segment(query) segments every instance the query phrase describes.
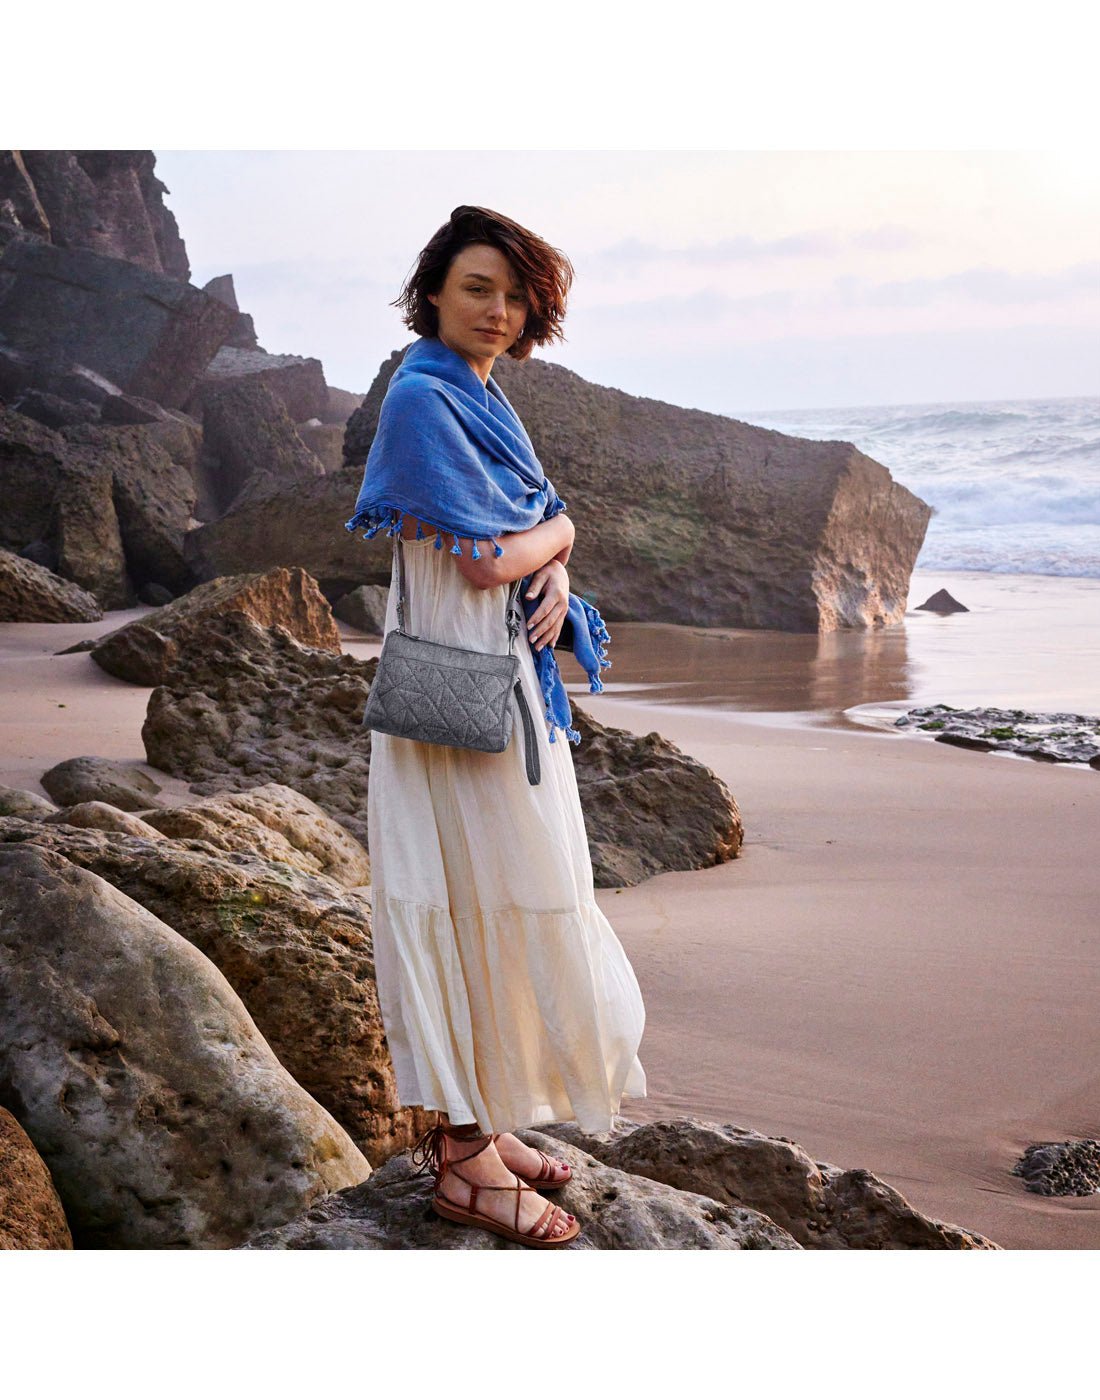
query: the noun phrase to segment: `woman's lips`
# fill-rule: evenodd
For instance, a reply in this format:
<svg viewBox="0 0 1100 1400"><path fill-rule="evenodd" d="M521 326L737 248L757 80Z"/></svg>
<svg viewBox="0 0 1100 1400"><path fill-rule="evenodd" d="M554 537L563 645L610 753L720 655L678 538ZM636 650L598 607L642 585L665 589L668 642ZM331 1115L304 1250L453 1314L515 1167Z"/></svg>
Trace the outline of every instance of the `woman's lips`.
<svg viewBox="0 0 1100 1400"><path fill-rule="evenodd" d="M498 338L502 336L504 332L489 331L480 329L478 333Z"/></svg>

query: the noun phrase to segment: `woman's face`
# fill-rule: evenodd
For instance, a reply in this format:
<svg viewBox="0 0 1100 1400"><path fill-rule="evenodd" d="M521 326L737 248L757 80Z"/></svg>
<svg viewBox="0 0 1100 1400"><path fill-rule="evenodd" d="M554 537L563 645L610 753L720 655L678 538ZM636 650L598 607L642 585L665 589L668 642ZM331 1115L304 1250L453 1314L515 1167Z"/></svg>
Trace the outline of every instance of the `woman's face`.
<svg viewBox="0 0 1100 1400"><path fill-rule="evenodd" d="M523 330L528 310L527 298L510 262L498 248L487 244L469 244L452 259L440 292L427 297L437 309L439 320L439 339L467 359L483 379L487 377L494 359L517 341Z"/></svg>

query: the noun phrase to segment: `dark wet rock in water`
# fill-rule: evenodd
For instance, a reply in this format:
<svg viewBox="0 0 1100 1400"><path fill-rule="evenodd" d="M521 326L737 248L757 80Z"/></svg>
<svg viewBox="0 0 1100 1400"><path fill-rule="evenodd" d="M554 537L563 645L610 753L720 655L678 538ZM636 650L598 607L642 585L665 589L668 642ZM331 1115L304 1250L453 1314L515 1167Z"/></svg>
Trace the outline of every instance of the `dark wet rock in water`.
<svg viewBox="0 0 1100 1400"><path fill-rule="evenodd" d="M929 734L940 742L981 750L1013 753L1040 761L1085 763L1100 769L1100 716L1060 712L1038 712L990 707L960 709L942 703L912 708L895 720L895 727L912 729Z"/></svg>
<svg viewBox="0 0 1100 1400"><path fill-rule="evenodd" d="M1100 1142L1092 1138L1030 1145L1012 1170L1012 1174L1022 1177L1028 1190L1048 1196L1086 1196L1100 1191Z"/></svg>
<svg viewBox="0 0 1100 1400"><path fill-rule="evenodd" d="M940 589L928 598L924 603L917 605L915 610L928 610L944 615L960 612L969 612L968 608L956 599L945 589Z"/></svg>

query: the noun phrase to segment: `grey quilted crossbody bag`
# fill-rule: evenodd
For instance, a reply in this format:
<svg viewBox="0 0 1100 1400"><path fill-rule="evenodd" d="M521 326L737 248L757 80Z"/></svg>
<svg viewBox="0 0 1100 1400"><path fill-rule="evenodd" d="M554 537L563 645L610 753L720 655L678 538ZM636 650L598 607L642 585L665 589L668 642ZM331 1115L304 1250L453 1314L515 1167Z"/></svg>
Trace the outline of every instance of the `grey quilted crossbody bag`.
<svg viewBox="0 0 1100 1400"><path fill-rule="evenodd" d="M510 587L505 609L509 643L508 653L490 653L428 641L405 630L405 573L401 535L393 537L398 569L397 626L386 634L361 724L394 736L429 743L502 753L511 740L514 718L513 695L522 720L527 778L535 786L541 778L537 736L520 675L520 658L513 649L523 621L518 595L521 579Z"/></svg>

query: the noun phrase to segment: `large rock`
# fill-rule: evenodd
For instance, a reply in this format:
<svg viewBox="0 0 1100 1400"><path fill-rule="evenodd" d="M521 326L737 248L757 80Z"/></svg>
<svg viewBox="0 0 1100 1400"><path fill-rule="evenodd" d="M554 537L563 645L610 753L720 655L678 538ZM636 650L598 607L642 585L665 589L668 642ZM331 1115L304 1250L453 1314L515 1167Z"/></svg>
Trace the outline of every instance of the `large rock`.
<svg viewBox="0 0 1100 1400"><path fill-rule="evenodd" d="M149 762L158 769L189 781L190 791L202 795L242 792L272 781L307 795L365 846L367 841L366 800L371 738L360 722L377 662L302 646L282 628L266 629L241 612L210 612L181 626L175 634L176 655L165 682L152 691L141 735Z"/></svg>
<svg viewBox="0 0 1100 1400"><path fill-rule="evenodd" d="M239 348L249 350L260 350L258 343L252 316L240 311L236 295L233 274L223 274L209 280L203 287L203 291L220 299L236 313L236 320L219 353L220 354L228 348Z"/></svg>
<svg viewBox="0 0 1100 1400"><path fill-rule="evenodd" d="M130 262L183 283L189 281L189 263L174 215L162 202L168 189L154 173L156 160L153 151L23 151L0 151L0 209L10 200L9 218L13 227L64 248L83 249Z"/></svg>
<svg viewBox="0 0 1100 1400"><path fill-rule="evenodd" d="M205 580L240 571L262 571L277 566L306 568L330 602L364 582L389 584L392 541L383 548L376 537L368 546L345 531L343 522L350 517L359 483L345 467L339 472L301 480L293 488L254 498L245 495L234 501L230 509L189 532L186 542L186 559L196 578Z"/></svg>
<svg viewBox="0 0 1100 1400"><path fill-rule="evenodd" d="M365 633L376 636L384 635L388 606L389 590L386 586L365 584L344 595L333 606L332 610L335 617Z"/></svg>
<svg viewBox="0 0 1100 1400"><path fill-rule="evenodd" d="M41 784L52 799L61 806L98 801L108 803L122 811L133 812L150 808L155 805L160 785L139 769L127 764L93 755L84 755L58 762L41 775Z"/></svg>
<svg viewBox="0 0 1100 1400"><path fill-rule="evenodd" d="M36 793L7 786L0 786L0 817L18 816L30 820L46 818L58 810L54 804Z"/></svg>
<svg viewBox="0 0 1100 1400"><path fill-rule="evenodd" d="M125 554L127 573L135 588L155 582L175 594L188 590L193 580L184 558L184 539L191 526L197 492L189 469L174 458L168 444L189 436L187 423L167 420L161 425L86 425L69 427L61 433L72 450L78 450L110 467L111 497Z"/></svg>
<svg viewBox="0 0 1100 1400"><path fill-rule="evenodd" d="M251 376L208 385L202 396L204 446L202 467L203 489L217 502L220 511L230 508L236 500L254 501L297 487L298 483L325 475L324 468L314 452L302 441L282 401L261 377Z"/></svg>
<svg viewBox="0 0 1100 1400"><path fill-rule="evenodd" d="M174 839L200 840L221 851L236 851L283 863L309 875L318 875L351 889L370 884L370 861L364 847L308 797L280 783L268 783L236 794L222 793L182 806L158 807L141 813L144 825ZM62 812L48 818L53 821L72 820Z"/></svg>
<svg viewBox="0 0 1100 1400"><path fill-rule="evenodd" d="M737 857L745 837L739 807L725 783L711 770L655 731L640 737L627 730L604 725L573 704L574 724L582 736L574 760L597 888L633 885L663 871L707 868Z"/></svg>
<svg viewBox="0 0 1100 1400"><path fill-rule="evenodd" d="M102 609L131 607L137 599L127 572L124 546L114 502L112 466L94 448L67 440L62 431L54 431L17 412L0 406L0 495L5 507L0 512L0 545L14 552L34 553L35 561L92 594Z"/></svg>
<svg viewBox="0 0 1100 1400"><path fill-rule="evenodd" d="M104 614L94 596L70 581L62 578L48 569L0 547L0 622L88 622L101 620Z"/></svg>
<svg viewBox="0 0 1100 1400"><path fill-rule="evenodd" d="M225 1248L293 1218L324 1195L367 1178L370 1166L335 1120L291 1078L224 977L198 949L112 885L31 841L0 847L0 1082L3 1097L50 1169L78 1248Z"/></svg>
<svg viewBox="0 0 1100 1400"><path fill-rule="evenodd" d="M177 636L178 656L165 684L152 691L142 735L149 764L190 782L191 791L202 794L241 790L274 780L304 793L366 845L370 736L360 720L378 663L304 648L281 630L262 630L241 613L215 616ZM593 818L589 832L595 882L601 888L631 884L663 870L707 867L736 855L741 839L741 819L729 791L714 774L653 733L644 739L597 724L574 705L574 718L591 740L591 766L582 741L574 757L585 820L591 793Z"/></svg>
<svg viewBox="0 0 1100 1400"><path fill-rule="evenodd" d="M19 1123L6 1109L0 1106L0 1250L23 1249L46 1250L73 1248L72 1239L62 1206L48 1169Z"/></svg>
<svg viewBox="0 0 1100 1400"><path fill-rule="evenodd" d="M5 507L0 514L0 545L17 552L34 549L40 562L93 595L103 609L131 607L139 600L138 589L155 583L176 593L192 581L183 560L183 539L190 524L195 491L188 468L172 456L173 447L182 454L189 439L186 420L127 427L81 424L54 431L18 412L0 407L0 489Z"/></svg>
<svg viewBox="0 0 1100 1400"><path fill-rule="evenodd" d="M611 1133L597 1138L583 1133L574 1123L553 1125L546 1131L621 1171L699 1193L732 1207L747 1207L766 1214L806 1249L995 1249L999 1247L980 1234L924 1216L889 1185L865 1169L843 1169L813 1159L788 1137L774 1137L739 1127L684 1118L639 1125L620 1118Z"/></svg>
<svg viewBox="0 0 1100 1400"><path fill-rule="evenodd" d="M48 239L50 235L50 219L42 204L21 152L17 150L0 150L0 246L12 237L23 234Z"/></svg>
<svg viewBox="0 0 1100 1400"><path fill-rule="evenodd" d="M296 425L296 430L301 440L320 460L326 473L339 471L342 467L344 429L341 423L326 423L313 419Z"/></svg>
<svg viewBox="0 0 1100 1400"><path fill-rule="evenodd" d="M287 1072L332 1115L370 1161L376 1164L412 1142L430 1119L419 1109L399 1105L375 985L370 908L366 900L330 879L303 873L297 865L240 851L226 851L202 838L171 838L155 832L152 840L124 833L78 828L53 822L0 818L0 850L32 845L56 853L100 877L186 939L221 971Z"/></svg>
<svg viewBox="0 0 1100 1400"><path fill-rule="evenodd" d="M111 464L98 458L94 452L68 449L66 453L63 483L56 500L52 541L56 549L56 571L94 595L104 610L125 609L136 605L138 597L127 568L125 549L113 498L113 474Z"/></svg>
<svg viewBox="0 0 1100 1400"><path fill-rule="evenodd" d="M563 1249L704 1249L799 1249L797 1242L773 1221L750 1208L723 1204L696 1193L676 1189L608 1167L580 1150L530 1129L517 1134L527 1143L569 1161L576 1175L567 1187L553 1193L553 1201L578 1217L583 1232ZM454 1223L437 1216L430 1206L433 1185L429 1175L415 1172L406 1156L389 1160L362 1185L336 1193L287 1224L252 1236L242 1249L526 1249L490 1231Z"/></svg>
<svg viewBox="0 0 1100 1400"><path fill-rule="evenodd" d="M326 408L318 415L324 424L338 424L343 428L351 416L361 405L364 398L363 394L328 386Z"/></svg>
<svg viewBox="0 0 1100 1400"><path fill-rule="evenodd" d="M69 369L77 365L128 393L151 399L165 407L180 407L232 326L235 314L221 301L188 284L121 259L78 249L56 247L26 235L12 239L0 254L0 320L7 345L41 363Z"/></svg>
<svg viewBox="0 0 1100 1400"><path fill-rule="evenodd" d="M91 650L92 657L105 672L134 684L154 686L164 683L179 657L178 633L187 628L201 630L206 619L232 611L244 613L262 628L281 627L305 646L338 654L341 650L340 635L328 605L312 578L299 569L273 569L262 575L242 574L217 578L195 588L182 597L100 638Z"/></svg>
<svg viewBox="0 0 1100 1400"><path fill-rule="evenodd" d="M892 479L888 470L847 443L810 441L746 424L719 414L684 408L593 384L565 368L535 358L518 363L501 356L492 374L525 424L541 461L578 525L569 571L576 587L598 606L605 620L644 620L696 625L818 631L900 622L904 616L910 578L931 514L929 506ZM360 410L348 422L344 460L363 469L386 388L404 352L395 352L383 366ZM376 553L357 535L364 553L355 582L372 581L378 566ZM322 560L307 565L324 586L332 575Z"/></svg>
<svg viewBox="0 0 1100 1400"><path fill-rule="evenodd" d="M42 815L41 820L46 823L83 828L96 831L120 833L139 837L148 841L157 841L163 835L140 815L121 809L101 800L93 799L57 809Z"/></svg>
<svg viewBox="0 0 1100 1400"><path fill-rule="evenodd" d="M282 405L291 422L297 424L316 418L326 421L324 416L329 410L329 391L325 383L322 364L318 359L290 354L270 354L258 348L247 348L227 344L222 346L206 368L202 381L195 392L192 407L201 417L211 394L234 383L263 384Z"/></svg>

